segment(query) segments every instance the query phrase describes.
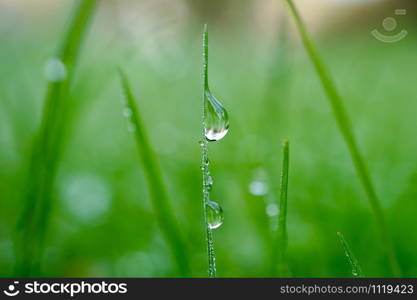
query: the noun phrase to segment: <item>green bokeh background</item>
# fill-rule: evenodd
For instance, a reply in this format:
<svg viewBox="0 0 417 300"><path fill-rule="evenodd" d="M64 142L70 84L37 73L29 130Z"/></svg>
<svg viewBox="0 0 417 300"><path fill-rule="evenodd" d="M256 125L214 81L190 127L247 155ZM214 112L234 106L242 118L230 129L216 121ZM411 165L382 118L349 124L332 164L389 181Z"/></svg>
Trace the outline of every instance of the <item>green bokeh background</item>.
<svg viewBox="0 0 417 300"><path fill-rule="evenodd" d="M193 276L206 276L207 262L203 221L199 140L201 131L201 25L207 21L210 30L209 57L210 86L213 93L227 108L230 118L230 131L222 141L209 144L211 169L214 180L212 198L224 208L224 225L214 232L219 277L268 277L273 219L266 214L266 206L278 201L282 149L281 144L284 138L290 139L290 173L288 207L288 264L294 277L351 277L349 265L336 236L337 231L344 233L366 276L391 276L369 205L318 79L294 31L291 20L284 19L268 32L260 32L249 14L260 1L214 1L209 7L192 0L181 3L189 8L189 13L180 19L155 18L152 23L160 26L146 26L146 21L126 23L129 18L123 11L145 9L158 11L164 5L144 6L151 1L102 1L83 46L71 92L73 120L64 138L65 146L54 188L56 193L42 272L44 276L122 276L155 277L176 276L175 267L155 220L135 142L122 113L121 90L116 70L117 66L123 66L130 79L149 136L161 166L174 211L188 246ZM417 40L411 2L402 1L409 15L399 20L399 25L410 31L406 39L394 44L381 43L372 37L371 30L380 27L384 17L392 15L394 1L387 1L365 19L354 15L314 33L316 43L342 94L359 144L369 168L384 210L403 274L410 278L417 274L417 201L417 179L416 100ZM19 8L11 16L6 9L1 11L0 34L0 276L12 276L15 259L14 235L16 222L23 209L23 187L34 136L40 124L42 104L47 82L43 74L45 62L53 55L61 37L72 1L61 0L43 14ZM257 179L268 187L267 195L257 196L250 193L249 184Z"/></svg>

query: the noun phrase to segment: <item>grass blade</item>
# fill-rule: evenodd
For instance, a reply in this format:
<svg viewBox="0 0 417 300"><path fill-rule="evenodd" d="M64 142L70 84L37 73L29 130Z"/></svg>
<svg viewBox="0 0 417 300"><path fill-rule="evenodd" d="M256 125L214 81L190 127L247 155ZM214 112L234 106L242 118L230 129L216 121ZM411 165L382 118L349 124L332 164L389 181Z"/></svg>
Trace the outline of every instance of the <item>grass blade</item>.
<svg viewBox="0 0 417 300"><path fill-rule="evenodd" d="M350 248L342 233L341 232L337 232L338 237L341 244L344 250L346 257L347 257L352 270L352 273L354 277L362 277L364 276L356 258Z"/></svg>
<svg viewBox="0 0 417 300"><path fill-rule="evenodd" d="M279 204L278 225L273 248L272 260L271 264L272 270L272 276L276 275L283 276L287 273L286 253L287 243L287 232L286 228L287 208L288 189L289 167L289 141L284 139L283 146L283 156L281 176L281 188Z"/></svg>
<svg viewBox="0 0 417 300"><path fill-rule="evenodd" d="M17 226L17 239L16 244L18 261L16 262L15 271L17 276L26 276L39 275L42 260L45 236L47 231L52 206L54 181L63 142L63 131L65 130L67 117L65 113L67 105L69 87L72 81L77 57L80 51L81 45L92 17L96 5L98 1L94 0L89 1L79 0L76 4L68 29L56 56L66 69L66 76L63 80L49 82L45 97L41 125L35 141L29 164L29 171L25 184L26 200L25 205Z"/></svg>
<svg viewBox="0 0 417 300"><path fill-rule="evenodd" d="M207 188L207 184L209 179L209 172L207 163L208 159L208 142L205 135L205 129L204 129L206 114L207 114L205 102L205 93L209 90L208 79L208 30L207 25L205 23L203 33L203 114L202 119L203 117L202 141L202 160L201 162L203 174L203 209L204 221L206 229L206 240L208 260L208 275L211 279L216 277L216 269L215 254L213 233L208 223L207 210L206 206L210 199L210 193Z"/></svg>
<svg viewBox="0 0 417 300"><path fill-rule="evenodd" d="M169 203L169 199L163 181L161 172L157 160L149 142L137 105L126 76L121 70L120 75L123 90L127 101L126 105L132 112L130 119L134 128L135 138L139 152L140 158L146 175L152 203L157 220L164 237L169 246L178 266L181 276L190 276L188 259L185 245L180 235L179 227Z"/></svg>
<svg viewBox="0 0 417 300"><path fill-rule="evenodd" d="M395 276L400 276L401 272L397 260L393 244L384 216L382 208L366 165L359 150L357 143L355 139L348 115L343 105L342 99L336 88L334 83L317 52L315 47L308 33L304 23L292 0L284 0L287 4L301 36L302 41L311 61L314 66L332 108L333 112L341 133L348 147L358 175L366 194L375 217L377 225L381 235L382 241L386 249L386 253L392 271Z"/></svg>

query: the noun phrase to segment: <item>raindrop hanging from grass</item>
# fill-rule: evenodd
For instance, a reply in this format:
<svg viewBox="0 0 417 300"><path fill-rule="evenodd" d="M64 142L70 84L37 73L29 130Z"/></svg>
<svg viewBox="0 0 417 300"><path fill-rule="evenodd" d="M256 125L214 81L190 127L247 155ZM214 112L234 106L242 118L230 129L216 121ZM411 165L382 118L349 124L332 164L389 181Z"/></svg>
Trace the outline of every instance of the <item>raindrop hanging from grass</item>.
<svg viewBox="0 0 417 300"><path fill-rule="evenodd" d="M204 124L205 134L206 138L210 141L217 141L223 138L227 134L229 127L228 113L222 105L211 93L208 88L204 91L205 105L205 117Z"/></svg>
<svg viewBox="0 0 417 300"><path fill-rule="evenodd" d="M223 211L221 207L218 203L213 201L209 201L206 205L206 210L208 227L211 229L216 229L220 227L223 223Z"/></svg>
<svg viewBox="0 0 417 300"><path fill-rule="evenodd" d="M204 93L204 110L203 115L204 135L208 141L217 141L223 138L227 134L229 127L229 121L228 114L226 110L223 106L213 95L210 90L208 82L208 34L207 25L204 26L203 41L203 71Z"/></svg>

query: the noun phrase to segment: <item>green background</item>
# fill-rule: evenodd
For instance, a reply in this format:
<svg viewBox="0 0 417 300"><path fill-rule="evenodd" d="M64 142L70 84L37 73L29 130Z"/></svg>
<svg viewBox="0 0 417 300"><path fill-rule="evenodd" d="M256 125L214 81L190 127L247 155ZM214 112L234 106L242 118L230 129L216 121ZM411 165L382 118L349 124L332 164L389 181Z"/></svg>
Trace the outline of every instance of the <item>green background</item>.
<svg viewBox="0 0 417 300"><path fill-rule="evenodd" d="M259 1L214 1L209 7L192 0L180 1L189 12L177 19L164 10L164 4L149 6L150 1L102 1L84 43L71 89L71 123L63 138L65 142L54 187L55 195L41 276L126 276L155 277L176 276L176 270L155 219L137 147L122 112L121 89L117 74L117 66L122 66L128 74L149 136L160 163L174 213L177 217L188 247L193 276L206 276L207 262L203 221L199 140L201 132L201 33L204 22L209 23L209 79L212 92L224 104L230 115L230 131L224 139L209 145L211 170L214 180L212 200L219 202L224 211L224 224L214 232L218 277L252 277L271 276L269 263L274 218L266 214L267 205L278 201L283 138L290 140L290 171L288 205L288 264L293 277L351 277L349 265L336 234L337 230L343 233L366 275L380 277L391 275L371 210L318 79L294 30L291 20L284 18L268 29L250 16ZM413 18L415 11L409 2L402 1L408 12L408 17L398 17L399 25L410 32L405 39L392 45L378 41L369 33L375 28L381 29L382 19L393 14L393 0L369 9L369 18L354 15L339 21L334 15L352 7L333 9L332 21L322 20L322 30L313 30L316 43L342 94L360 147L373 179L385 213L403 275L413 278L417 271L417 222L417 179L416 100L417 40ZM0 12L0 276L12 276L15 259L15 227L24 205L24 190L28 159L41 118L42 103L47 84L42 70L60 42L72 1L59 1L41 14L33 5ZM252 195L249 188L252 181L260 181L269 189L265 195ZM315 28L313 22L307 18L307 27ZM10 1L4 1L3 8L11 7ZM279 7L281 14L288 14L284 8Z"/></svg>

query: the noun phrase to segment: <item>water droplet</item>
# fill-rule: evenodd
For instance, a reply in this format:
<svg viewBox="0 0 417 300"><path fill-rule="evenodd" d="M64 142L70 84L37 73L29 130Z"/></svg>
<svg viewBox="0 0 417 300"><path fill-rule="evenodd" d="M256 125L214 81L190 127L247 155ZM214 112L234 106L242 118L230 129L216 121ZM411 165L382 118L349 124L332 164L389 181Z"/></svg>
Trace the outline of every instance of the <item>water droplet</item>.
<svg viewBox="0 0 417 300"><path fill-rule="evenodd" d="M207 218L208 226L211 229L215 229L220 227L223 223L224 216L223 215L223 211L219 204L215 202L211 201L208 201L206 205L206 214Z"/></svg>
<svg viewBox="0 0 417 300"><path fill-rule="evenodd" d="M204 146L204 141L201 140L198 142L200 146Z"/></svg>
<svg viewBox="0 0 417 300"><path fill-rule="evenodd" d="M266 210L266 214L269 216L274 217L272 216L277 216L279 211L279 209L277 205L278 204L272 203L271 203L267 205Z"/></svg>
<svg viewBox="0 0 417 300"><path fill-rule="evenodd" d="M255 180L249 183L249 191L252 195L259 196L263 196L267 194L269 188L267 183L263 181L259 180Z"/></svg>
<svg viewBox="0 0 417 300"><path fill-rule="evenodd" d="M132 110L130 108L126 107L123 111L123 115L127 118L130 118L132 115Z"/></svg>
<svg viewBox="0 0 417 300"><path fill-rule="evenodd" d="M67 77L67 70L65 64L58 58L49 58L45 64L44 71L44 75L48 81L55 82L59 82L65 80Z"/></svg>
<svg viewBox="0 0 417 300"><path fill-rule="evenodd" d="M213 180L212 176L209 175L207 179L206 186L209 191L211 191L213 184L214 183Z"/></svg>
<svg viewBox="0 0 417 300"><path fill-rule="evenodd" d="M206 138L210 141L217 141L223 138L227 134L229 127L228 113L222 105L209 91L205 91L205 105L206 113L204 122L205 128L205 134Z"/></svg>

